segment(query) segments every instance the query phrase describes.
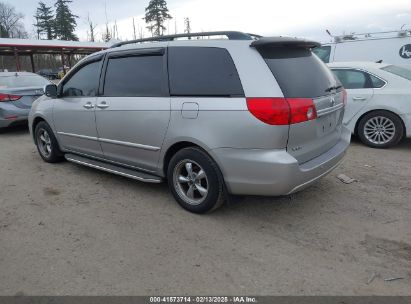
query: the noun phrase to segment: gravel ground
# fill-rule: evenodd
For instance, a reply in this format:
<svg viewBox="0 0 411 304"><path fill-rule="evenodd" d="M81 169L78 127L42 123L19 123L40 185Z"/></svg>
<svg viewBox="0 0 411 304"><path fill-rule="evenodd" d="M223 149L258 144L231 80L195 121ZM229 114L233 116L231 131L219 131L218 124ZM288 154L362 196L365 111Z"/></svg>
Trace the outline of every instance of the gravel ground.
<svg viewBox="0 0 411 304"><path fill-rule="evenodd" d="M160 294L183 295L187 294L270 295L411 295L411 141L407 140L399 146L389 150L377 150L366 148L355 139L342 166L309 189L290 197L276 198L249 197L224 207L209 215L199 216L185 212L176 204L165 185L144 184L69 163L50 165L41 161L26 129L18 128L0 134L0 295L156 295ZM348 185L339 181L336 177L341 172L359 181ZM396 277L404 279L387 282L383 279Z"/></svg>

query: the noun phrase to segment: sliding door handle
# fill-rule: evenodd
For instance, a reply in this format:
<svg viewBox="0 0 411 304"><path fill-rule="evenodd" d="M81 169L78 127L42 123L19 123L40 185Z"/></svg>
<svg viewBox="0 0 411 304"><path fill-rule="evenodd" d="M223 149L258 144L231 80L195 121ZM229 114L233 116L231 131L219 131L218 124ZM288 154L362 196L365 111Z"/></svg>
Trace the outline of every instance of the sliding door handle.
<svg viewBox="0 0 411 304"><path fill-rule="evenodd" d="M105 109L109 107L109 105L104 101L100 102L102 103L97 104L97 107L100 109Z"/></svg>
<svg viewBox="0 0 411 304"><path fill-rule="evenodd" d="M86 109L93 109L94 107L94 105L90 102L89 102L84 105L82 106Z"/></svg>

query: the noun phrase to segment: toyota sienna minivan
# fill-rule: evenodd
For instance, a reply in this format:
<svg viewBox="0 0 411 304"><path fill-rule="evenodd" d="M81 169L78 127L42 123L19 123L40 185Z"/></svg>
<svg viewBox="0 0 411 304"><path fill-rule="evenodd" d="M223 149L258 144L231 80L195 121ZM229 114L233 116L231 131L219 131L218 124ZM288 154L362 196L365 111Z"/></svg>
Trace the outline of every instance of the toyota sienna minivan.
<svg viewBox="0 0 411 304"><path fill-rule="evenodd" d="M215 209L223 203L228 195L251 195L274 196L287 195L302 190L337 167L341 162L350 142L350 133L342 124L346 97L344 89L324 63L310 50L319 43L296 38L276 37L269 38L237 32L213 32L166 36L119 43L109 49L89 56L77 64L58 85L48 85L45 89L46 94L33 104L29 119L30 130L41 157L47 162L54 163L65 159L72 162L149 183L167 182L175 199L186 210L196 213L204 213Z"/></svg>

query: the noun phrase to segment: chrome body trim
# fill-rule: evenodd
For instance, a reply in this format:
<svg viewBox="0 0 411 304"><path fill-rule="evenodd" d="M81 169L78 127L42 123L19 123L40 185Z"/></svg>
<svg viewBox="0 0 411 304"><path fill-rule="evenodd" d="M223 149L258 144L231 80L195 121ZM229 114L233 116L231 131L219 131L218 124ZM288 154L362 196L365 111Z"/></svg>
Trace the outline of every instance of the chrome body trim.
<svg viewBox="0 0 411 304"><path fill-rule="evenodd" d="M81 135L70 133L61 132L57 132L57 134L65 136L74 137L88 140L92 140L97 141L98 139L97 137L93 137L89 136Z"/></svg>
<svg viewBox="0 0 411 304"><path fill-rule="evenodd" d="M159 151L161 147L157 147L146 145L134 143L120 141L102 138L97 139L101 142L113 144L117 145L121 145L135 148L152 151Z"/></svg>
<svg viewBox="0 0 411 304"><path fill-rule="evenodd" d="M344 106L343 102L332 107L320 110L317 111L317 117L321 117L323 116L331 113L341 109L345 107Z"/></svg>
<svg viewBox="0 0 411 304"><path fill-rule="evenodd" d="M126 146L145 150L154 151L159 151L161 147L157 147L146 145L134 143L119 141L109 139L93 137L89 136L81 135L70 133L60 132L56 133L60 135L74 137L88 140L92 140L107 143L118 145Z"/></svg>

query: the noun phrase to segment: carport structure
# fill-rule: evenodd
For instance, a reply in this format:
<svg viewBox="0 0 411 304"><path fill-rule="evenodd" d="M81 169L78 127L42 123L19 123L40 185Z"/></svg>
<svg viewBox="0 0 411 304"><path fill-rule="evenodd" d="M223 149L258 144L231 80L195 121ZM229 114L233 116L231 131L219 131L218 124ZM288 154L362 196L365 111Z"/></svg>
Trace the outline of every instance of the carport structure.
<svg viewBox="0 0 411 304"><path fill-rule="evenodd" d="M106 43L70 41L50 40L41 40L19 39L0 38L0 56L14 56L15 61L16 71L21 71L20 57L25 56L29 56L30 58L32 72L36 72L36 69L33 56L35 54L44 54L61 56L61 60L63 68L67 66L71 69L71 57L75 55L88 55L108 48L111 46Z"/></svg>

